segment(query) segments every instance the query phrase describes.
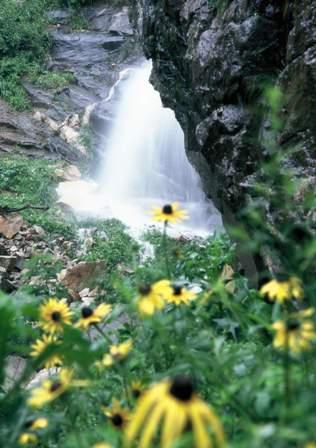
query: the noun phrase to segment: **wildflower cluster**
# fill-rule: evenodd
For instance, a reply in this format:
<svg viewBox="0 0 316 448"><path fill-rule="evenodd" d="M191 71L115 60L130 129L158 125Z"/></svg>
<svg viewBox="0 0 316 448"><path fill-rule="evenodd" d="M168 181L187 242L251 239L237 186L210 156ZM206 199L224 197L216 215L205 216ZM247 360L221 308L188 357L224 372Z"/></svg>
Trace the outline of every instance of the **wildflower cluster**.
<svg viewBox="0 0 316 448"><path fill-rule="evenodd" d="M198 251L190 241L190 249L183 258L181 252L186 247L172 247L179 242L168 237L169 226L189 217L176 203L154 208L153 219L163 223L162 233L155 234L157 254L155 258L133 268L123 277L121 269L111 285L116 295L106 293L91 305L54 298L45 299L38 307L38 314L33 310L25 323L31 327L30 366L15 385L5 392L6 403L17 404L16 395L20 398L16 411L16 427L11 427L8 448L18 445L35 446L63 446L71 448L171 448L179 446L185 448L241 448L251 446L262 448L266 446L308 448L313 446L314 435L307 424L297 432L284 429L283 425L293 425L291 410L295 393L300 393L300 385L305 376L312 385L313 375L300 368L312 355L316 346L315 313L308 299L310 293L300 275L279 276L273 275L259 289L251 289L240 272L233 251L228 250L224 237L215 236L208 242L198 241ZM0 320L11 322L15 319L4 318L6 309L14 315L12 302L4 302ZM314 403L306 398L303 409L314 409ZM204 246L207 256L194 265ZM279 426L274 424L279 415L286 420ZM34 368L38 371L34 379Z"/></svg>

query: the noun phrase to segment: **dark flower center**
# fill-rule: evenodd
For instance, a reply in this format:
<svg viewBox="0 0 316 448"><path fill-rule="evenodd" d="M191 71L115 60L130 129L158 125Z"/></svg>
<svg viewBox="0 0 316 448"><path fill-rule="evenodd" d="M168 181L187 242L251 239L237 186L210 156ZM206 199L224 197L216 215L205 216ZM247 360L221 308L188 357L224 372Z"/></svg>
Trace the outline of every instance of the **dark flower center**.
<svg viewBox="0 0 316 448"><path fill-rule="evenodd" d="M173 295L179 296L180 294L181 296L182 291L182 287L178 285L174 285L172 286L173 288Z"/></svg>
<svg viewBox="0 0 316 448"><path fill-rule="evenodd" d="M172 206L169 204L165 204L167 205L164 205L162 210L164 214L171 215L173 212Z"/></svg>
<svg viewBox="0 0 316 448"><path fill-rule="evenodd" d="M52 320L55 322L59 322L61 319L61 313L57 311L54 311L51 315Z"/></svg>
<svg viewBox="0 0 316 448"><path fill-rule="evenodd" d="M182 375L177 375L172 381L172 383L169 391L171 395L172 395L176 398L181 401L187 402L188 400L189 402L192 397L193 393L193 386L192 381L189 377Z"/></svg>
<svg viewBox="0 0 316 448"><path fill-rule="evenodd" d="M24 427L25 429L30 428L33 424L35 420L34 419L30 419L28 420L24 423Z"/></svg>
<svg viewBox="0 0 316 448"><path fill-rule="evenodd" d="M111 420L114 426L121 427L123 424L123 419L121 415L119 414L114 414L111 418Z"/></svg>
<svg viewBox="0 0 316 448"><path fill-rule="evenodd" d="M144 284L139 287L139 291L142 296L146 296L146 295L150 294L150 293L152 289L151 285L147 284Z"/></svg>
<svg viewBox="0 0 316 448"><path fill-rule="evenodd" d="M301 324L299 320L295 319L291 319L286 322L286 327L287 331L292 332L290 331L295 331L299 329Z"/></svg>
<svg viewBox="0 0 316 448"><path fill-rule="evenodd" d="M49 390L52 393L58 390L61 386L62 385L60 381L55 381L51 386Z"/></svg>
<svg viewBox="0 0 316 448"><path fill-rule="evenodd" d="M83 319L84 318L88 318L93 314L93 310L89 307L83 307L81 311Z"/></svg>
<svg viewBox="0 0 316 448"><path fill-rule="evenodd" d="M141 393L142 392L138 389L133 389L132 392L133 397L136 399L140 397Z"/></svg>
<svg viewBox="0 0 316 448"><path fill-rule="evenodd" d="M275 277L278 282L287 282L289 280L289 276L288 274L283 272L278 272L280 273L277 273Z"/></svg>

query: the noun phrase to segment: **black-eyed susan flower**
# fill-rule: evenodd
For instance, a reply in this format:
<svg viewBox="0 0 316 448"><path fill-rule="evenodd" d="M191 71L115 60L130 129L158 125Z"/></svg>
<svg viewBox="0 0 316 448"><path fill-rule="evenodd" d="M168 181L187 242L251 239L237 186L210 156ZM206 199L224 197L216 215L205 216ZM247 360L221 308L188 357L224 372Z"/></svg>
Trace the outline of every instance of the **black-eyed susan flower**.
<svg viewBox="0 0 316 448"><path fill-rule="evenodd" d="M119 360L119 361L125 358L129 353L132 348L133 344L132 340L128 340L118 345L112 345L110 348L110 354L115 360Z"/></svg>
<svg viewBox="0 0 316 448"><path fill-rule="evenodd" d="M40 307L40 325L46 333L58 333L63 331L64 325L68 325L71 324L71 316L72 314L67 304L65 299L59 300L52 298L43 303Z"/></svg>
<svg viewBox="0 0 316 448"><path fill-rule="evenodd" d="M120 361L126 358L132 348L133 345L132 340L129 340L117 345L111 345L110 348L110 352L107 354L105 354L100 362L97 362L97 367L108 367L112 365L117 361Z"/></svg>
<svg viewBox="0 0 316 448"><path fill-rule="evenodd" d="M278 349L289 350L294 353L298 353L312 348L312 342L316 340L316 333L314 323L310 318L314 312L314 308L308 308L310 309L303 310L290 316L286 321L277 321L272 326L276 333L273 342L273 346Z"/></svg>
<svg viewBox="0 0 316 448"><path fill-rule="evenodd" d="M39 417L35 419L29 419L25 422L24 427L29 431L34 431L42 429L45 429L48 425L48 421L46 418L42 417Z"/></svg>
<svg viewBox="0 0 316 448"><path fill-rule="evenodd" d="M154 314L156 310L161 310L164 306L166 297L172 293L171 285L169 280L161 280L151 285L149 284L145 284L139 287L139 291L140 295L137 302L139 311L141 314L150 316Z"/></svg>
<svg viewBox="0 0 316 448"><path fill-rule="evenodd" d="M179 209L179 202L172 202L174 203L164 205L163 207L154 207L150 213L153 217L154 222L155 221L175 224L189 218L186 210Z"/></svg>
<svg viewBox="0 0 316 448"><path fill-rule="evenodd" d="M111 305L102 303L104 304L100 304L97 308L93 309L87 306L84 306L81 310L81 315L82 315L81 319L77 322L75 326L79 328L87 329L91 325L100 323L110 312L112 308Z"/></svg>
<svg viewBox="0 0 316 448"><path fill-rule="evenodd" d="M47 419L42 417L37 417L39 418L32 419L28 419L24 424L24 428L25 432L22 433L19 438L18 442L20 445L24 445L35 444L38 442L38 438L36 434L33 432L44 429L48 426L48 421Z"/></svg>
<svg viewBox="0 0 316 448"><path fill-rule="evenodd" d="M126 425L129 419L129 412L121 406L119 400L115 399L114 398L110 407L108 407L102 406L101 408L104 413L109 419L112 425L117 429L122 430Z"/></svg>
<svg viewBox="0 0 316 448"><path fill-rule="evenodd" d="M306 444L305 443L304 448L316 448L316 443L312 442L310 442Z"/></svg>
<svg viewBox="0 0 316 448"><path fill-rule="evenodd" d="M40 356L44 351L46 349L51 345L55 345L59 343L59 342L56 336L52 335L43 335L42 339L39 339L31 346L32 350L30 354L32 357L36 358ZM49 368L62 365L62 361L59 355L54 354L50 356L49 356L44 363L44 367L48 369Z"/></svg>
<svg viewBox="0 0 316 448"><path fill-rule="evenodd" d="M192 428L194 438L195 448L212 448L214 440L216 448L225 446L225 438L223 428L218 418L212 409L200 398L195 394L191 380L184 376L178 376L170 380L165 380L155 385L151 388L139 399L136 411L126 429L126 446L130 446L135 440L139 434L138 448L147 448L152 446L152 440L155 434L158 433L161 425L161 441L160 446L163 448L169 448L176 440L188 427Z"/></svg>
<svg viewBox="0 0 316 448"><path fill-rule="evenodd" d="M280 281L276 279L273 279L261 287L260 293L268 297L271 301L275 301L281 304L285 303L284 302L293 298L297 299L301 299L303 296L303 291L300 279L296 277L290 277L288 280Z"/></svg>
<svg viewBox="0 0 316 448"><path fill-rule="evenodd" d="M70 369L61 369L59 376L56 380L48 379L44 381L40 386L35 388L31 390L31 395L27 401L28 405L35 408L39 408L50 402L54 401L71 387L79 387L88 385L88 381L74 380L74 371Z"/></svg>
<svg viewBox="0 0 316 448"><path fill-rule="evenodd" d="M189 304L188 303L196 298L196 294L193 292L188 290L184 287L180 285L174 284L171 289L171 293L166 296L166 301L172 303L176 305L180 305L181 303L185 304Z"/></svg>
<svg viewBox="0 0 316 448"><path fill-rule="evenodd" d="M143 393L145 389L145 388L144 384L140 381L138 380L136 380L132 382L129 388L129 390L132 396L135 400L138 400Z"/></svg>
<svg viewBox="0 0 316 448"><path fill-rule="evenodd" d="M35 444L38 442L38 438L35 434L26 432L25 432L21 434L18 440L18 444L21 445L28 445Z"/></svg>

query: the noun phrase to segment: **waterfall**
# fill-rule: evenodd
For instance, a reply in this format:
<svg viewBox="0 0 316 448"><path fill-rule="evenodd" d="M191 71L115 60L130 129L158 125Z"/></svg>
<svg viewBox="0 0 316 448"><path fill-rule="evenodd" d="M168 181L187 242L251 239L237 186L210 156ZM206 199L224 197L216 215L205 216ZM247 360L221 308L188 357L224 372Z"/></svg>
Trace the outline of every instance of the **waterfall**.
<svg viewBox="0 0 316 448"><path fill-rule="evenodd" d="M113 111L114 123L105 143L103 159L97 181L97 199L87 200L94 207L98 204L98 215L118 218L131 227L141 227L151 222L148 213L152 206L162 206L167 203L178 201L182 207L188 210L190 218L180 230L198 233L209 233L221 227L221 219L218 212L204 194L198 174L189 162L185 152L183 132L172 110L163 107L159 93L155 91L149 80L152 68L152 63L147 61L138 67L129 69L120 79L109 98L117 97Z"/></svg>

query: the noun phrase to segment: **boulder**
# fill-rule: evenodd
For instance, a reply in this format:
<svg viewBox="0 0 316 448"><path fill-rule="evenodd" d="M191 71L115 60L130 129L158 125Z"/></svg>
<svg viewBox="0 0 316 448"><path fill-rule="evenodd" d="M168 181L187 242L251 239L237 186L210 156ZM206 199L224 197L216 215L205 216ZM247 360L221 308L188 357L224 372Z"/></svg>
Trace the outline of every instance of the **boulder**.
<svg viewBox="0 0 316 448"><path fill-rule="evenodd" d="M20 214L16 213L10 213L9 215L3 216L0 215L0 234L4 236L4 237L8 239L12 239L20 230L22 226L24 223L23 219Z"/></svg>
<svg viewBox="0 0 316 448"><path fill-rule="evenodd" d="M103 274L107 264L103 261L97 261L95 262L81 262L74 266L67 269L63 271L59 274L58 279L61 283L67 287L70 295L74 300L80 300L80 294L83 290L87 288L92 289L96 287L98 280Z"/></svg>

